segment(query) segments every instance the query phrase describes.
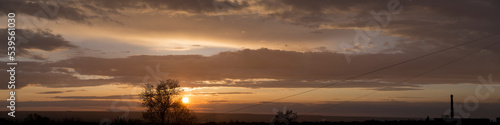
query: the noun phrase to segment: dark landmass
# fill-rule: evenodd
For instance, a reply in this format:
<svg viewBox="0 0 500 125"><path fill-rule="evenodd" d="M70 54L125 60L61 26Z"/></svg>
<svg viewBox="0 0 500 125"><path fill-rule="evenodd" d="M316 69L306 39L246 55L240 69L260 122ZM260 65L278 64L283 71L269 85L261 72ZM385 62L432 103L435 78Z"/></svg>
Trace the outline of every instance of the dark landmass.
<svg viewBox="0 0 500 125"><path fill-rule="evenodd" d="M23 111L21 112L16 112L16 116L15 118L5 115L0 115L0 125L15 125L17 124L30 125L97 125L105 123L115 125L148 125L142 118L142 112L118 112L74 111ZM445 120L438 118L433 119L417 118L403 118L381 117L354 117L309 115L299 116L296 122L289 123L292 125L328 125L332 124L339 125L500 125L500 123L487 119L469 119L449 120ZM200 125L269 125L273 115L269 114L227 114L205 113L196 113L199 119ZM8 112L2 111L1 113L6 113Z"/></svg>
<svg viewBox="0 0 500 125"><path fill-rule="evenodd" d="M104 111L100 112L96 111L20 111L16 113L16 119L6 115L0 115L0 118L10 119L17 120L22 120L26 118L29 114L38 114L45 117L56 120L61 120L71 118L77 118L83 121L94 122L99 122L104 119L115 119L120 117L124 117L127 119L142 119L142 112L128 112L130 113L122 112L108 112ZM233 121L260 122L268 122L272 119L274 115L270 114L232 114L210 113L196 113L196 114L201 122L228 122ZM407 118L385 117L362 117L340 116L332 116L310 115L299 115L298 122L311 121L343 121L347 122L354 121L358 121L375 120L382 121L405 120L422 120L425 118ZM7 114L4 110L2 113Z"/></svg>

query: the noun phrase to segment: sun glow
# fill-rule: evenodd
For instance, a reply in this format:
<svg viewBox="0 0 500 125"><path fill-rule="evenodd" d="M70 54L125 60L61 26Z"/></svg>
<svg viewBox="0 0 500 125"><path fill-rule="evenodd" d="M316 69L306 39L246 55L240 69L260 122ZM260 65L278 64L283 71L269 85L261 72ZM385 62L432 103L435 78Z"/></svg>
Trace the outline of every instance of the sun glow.
<svg viewBox="0 0 500 125"><path fill-rule="evenodd" d="M189 103L189 98L185 97L183 97L182 100L182 102L186 104Z"/></svg>

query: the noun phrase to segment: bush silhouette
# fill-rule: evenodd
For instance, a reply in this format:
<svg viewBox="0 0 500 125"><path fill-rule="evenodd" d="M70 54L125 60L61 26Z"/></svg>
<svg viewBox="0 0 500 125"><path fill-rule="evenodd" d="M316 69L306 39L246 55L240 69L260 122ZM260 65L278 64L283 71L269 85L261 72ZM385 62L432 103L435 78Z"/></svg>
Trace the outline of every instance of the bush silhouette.
<svg viewBox="0 0 500 125"><path fill-rule="evenodd" d="M270 124L273 125L288 125L298 118L298 117L297 113L292 111L293 110L287 110L283 111L277 111L275 115L271 121Z"/></svg>
<svg viewBox="0 0 500 125"><path fill-rule="evenodd" d="M51 121L50 118L41 116L42 115L36 114L29 114L24 120L24 124L29 125L48 125L53 123Z"/></svg>

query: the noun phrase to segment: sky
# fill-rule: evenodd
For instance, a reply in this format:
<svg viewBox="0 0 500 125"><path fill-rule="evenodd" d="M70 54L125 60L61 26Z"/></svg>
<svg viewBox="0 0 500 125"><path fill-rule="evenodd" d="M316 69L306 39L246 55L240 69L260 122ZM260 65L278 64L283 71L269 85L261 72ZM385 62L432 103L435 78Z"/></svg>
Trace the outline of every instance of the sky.
<svg viewBox="0 0 500 125"><path fill-rule="evenodd" d="M47 1L7 0L0 7L0 37L6 37L7 13L14 11L16 15L18 68L16 88L17 111L112 111L116 112L143 111L138 95L144 83L154 83L159 80L178 79L184 90L182 97L189 99L188 107L197 112L210 113L243 113L272 114L274 109L286 107L301 114L344 116L413 117L441 117L449 108L449 95L454 94L456 109L465 111L457 117L500 117L500 89L500 45L494 44L500 40L500 15L500 2L491 0L474 1L470 0L417 1L411 0L334 1L326 0L311 1L301 0L181 0L106 0L51 0ZM8 98L8 89L3 85L0 89L0 97ZM8 72L0 72L2 81L8 81ZM0 54L1 62L7 62L7 56ZM8 44L1 44L1 48L6 48ZM7 70L7 66L3 66L1 70Z"/></svg>

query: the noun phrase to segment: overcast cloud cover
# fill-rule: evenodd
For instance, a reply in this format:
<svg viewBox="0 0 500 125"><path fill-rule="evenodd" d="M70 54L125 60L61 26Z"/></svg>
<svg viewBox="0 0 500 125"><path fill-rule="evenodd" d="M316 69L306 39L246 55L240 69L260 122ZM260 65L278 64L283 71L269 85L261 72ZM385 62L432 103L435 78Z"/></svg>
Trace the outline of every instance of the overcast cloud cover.
<svg viewBox="0 0 500 125"><path fill-rule="evenodd" d="M434 1L400 0L392 5L400 5L399 11L390 14L390 20L387 25L379 24L380 34L372 37L371 42L355 43L356 30L369 32L378 27L371 26L366 27L369 22L378 21L371 12L382 13L387 12L391 1L385 0L355 1L341 1L319 0L314 2L303 0L256 0L252 1L234 0L104 0L56 0L43 2L28 0L7 0L6 4L0 4L0 13L4 14L13 9L21 20L19 46L17 51L22 61L18 67L16 88L21 90L31 85L53 88L83 87L116 84L139 86L143 84L145 77L153 72L163 79L180 79L182 87L239 87L256 89L263 88L313 88L333 84L325 88L359 88L372 90L395 91L399 92L423 90L425 85L444 85L481 84L477 77L492 74L492 81L500 81L500 60L500 44L481 49L499 40L500 26L500 1L492 0L454 0ZM397 110L411 109L412 117L444 110L440 102L366 102L360 101L343 108L338 108L332 115L370 115L382 111L387 112L382 116L397 116L405 114ZM36 107L73 105L69 107L88 106L109 106L110 101L105 99L117 99L120 95L110 95L52 96L56 94L79 92L86 93L76 89L72 91L50 91L38 92L60 101L25 101L19 106ZM341 80L460 44L486 37L488 38L370 74L362 77L337 84ZM208 100L209 104L197 105L199 109L215 109L214 107L238 107L252 104L232 104L230 99ZM476 51L477 53L418 77L403 83L398 82ZM301 103L294 104L277 104L272 106L291 105L299 111L309 111L331 103L310 105ZM498 116L499 108L492 108L496 103L488 103L481 109L487 112L484 117ZM251 95L259 92L220 92L218 93L197 93L197 95ZM366 110L359 107L376 106L387 106L392 108ZM0 27L0 37L6 37L5 27ZM27 25L38 21L49 21L45 24ZM251 113L262 113L268 111L268 107ZM425 104L427 111L414 108ZM7 77L0 77L0 81L8 81ZM1 76L8 76L7 72L0 72ZM6 59L5 55L1 55L3 63ZM155 82L152 77L146 82ZM7 47L3 43L0 47ZM382 16L384 20L389 18ZM5 90L6 86L0 88Z"/></svg>

